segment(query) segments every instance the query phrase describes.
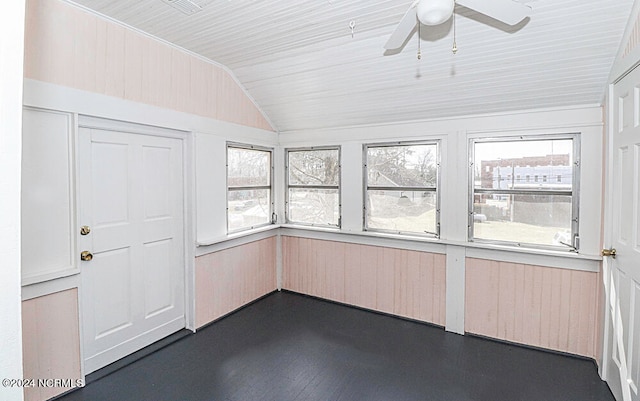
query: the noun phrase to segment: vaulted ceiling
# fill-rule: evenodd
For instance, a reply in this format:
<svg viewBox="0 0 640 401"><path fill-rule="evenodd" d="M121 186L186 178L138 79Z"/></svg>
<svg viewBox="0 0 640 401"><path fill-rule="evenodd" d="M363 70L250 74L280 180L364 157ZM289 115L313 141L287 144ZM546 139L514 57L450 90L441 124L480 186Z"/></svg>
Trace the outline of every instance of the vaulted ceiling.
<svg viewBox="0 0 640 401"><path fill-rule="evenodd" d="M618 50L634 0L518 0L532 7L531 17L512 28L458 5L455 13L457 53L452 54L453 30L452 20L440 26L421 28L420 41L416 31L399 51L384 51L383 46L412 1L408 0L192 0L203 6L203 10L187 16L161 0L74 0L79 4L227 66L245 87L277 129L282 132L331 127L387 123L516 110L599 104L603 102L607 78ZM422 50L422 59L417 59L418 41ZM353 35L349 26L352 20L355 24Z"/></svg>

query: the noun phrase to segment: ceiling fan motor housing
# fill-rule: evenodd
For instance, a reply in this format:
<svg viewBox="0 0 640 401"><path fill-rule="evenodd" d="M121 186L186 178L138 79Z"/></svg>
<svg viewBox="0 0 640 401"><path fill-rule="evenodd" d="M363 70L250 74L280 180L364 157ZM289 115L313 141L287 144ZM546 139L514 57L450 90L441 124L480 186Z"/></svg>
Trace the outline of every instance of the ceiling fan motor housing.
<svg viewBox="0 0 640 401"><path fill-rule="evenodd" d="M420 0L416 7L417 19L423 24L432 26L441 24L447 21L451 16L453 12L455 4L455 0Z"/></svg>

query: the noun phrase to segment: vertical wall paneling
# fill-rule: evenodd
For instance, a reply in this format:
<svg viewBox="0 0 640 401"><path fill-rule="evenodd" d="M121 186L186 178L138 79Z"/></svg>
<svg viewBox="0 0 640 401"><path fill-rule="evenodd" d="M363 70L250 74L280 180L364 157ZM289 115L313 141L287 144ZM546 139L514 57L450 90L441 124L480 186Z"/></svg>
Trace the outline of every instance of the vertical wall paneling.
<svg viewBox="0 0 640 401"><path fill-rule="evenodd" d="M28 0L26 12L24 77L162 107L247 126L273 131L271 125L233 77L222 67L129 28L105 19L59 0Z"/></svg>
<svg viewBox="0 0 640 401"><path fill-rule="evenodd" d="M596 327L595 350L596 360L601 378L602 376L603 359L605 336L604 335L604 326L606 319L605 315L606 303L604 292L603 279L603 273L601 270L597 276L597 299L596 320L597 324Z"/></svg>
<svg viewBox="0 0 640 401"><path fill-rule="evenodd" d="M276 237L276 282L277 290L280 291L282 290L283 264L282 240L282 237L279 233Z"/></svg>
<svg viewBox="0 0 640 401"><path fill-rule="evenodd" d="M360 307L441 325L445 323L445 255L408 250L289 236L282 236L283 254L283 288L292 291Z"/></svg>
<svg viewBox="0 0 640 401"><path fill-rule="evenodd" d="M171 51L171 84L170 88L171 98L169 108L181 111L187 110L185 106L189 100L190 96L190 89L189 84L191 80L190 69L189 56L178 49L172 48Z"/></svg>
<svg viewBox="0 0 640 401"><path fill-rule="evenodd" d="M466 274L465 327L467 332L524 344L596 358L596 337L598 329L598 298L599 274L592 272L544 267L471 258L467 258Z"/></svg>
<svg viewBox="0 0 640 401"><path fill-rule="evenodd" d="M191 109L196 114L202 115L206 112L207 104L206 97L207 99L207 88L204 87L205 77L206 75L205 64L197 60L190 60L190 75L191 79L190 84L190 100L188 103L190 111Z"/></svg>
<svg viewBox="0 0 640 401"><path fill-rule="evenodd" d="M109 23L105 20L97 18L96 23L95 46L96 68L94 75L95 75L95 92L97 93L106 94L106 80L107 72L106 47ZM133 37L130 36L125 38L127 42L127 47L125 47L125 57L128 51L130 56L133 43ZM46 75L40 73L38 74L25 74L25 77L42 77L39 79L46 81ZM135 59L130 62L135 65ZM31 29L27 29L27 33L29 33ZM135 75L133 75L131 79L135 79ZM136 101L135 97L130 99ZM139 94L137 98L139 100Z"/></svg>
<svg viewBox="0 0 640 401"><path fill-rule="evenodd" d="M143 95L149 88L149 72L146 68L151 61L147 58L143 58L143 54L145 47L146 38L139 35L132 31L126 31L125 36L125 57L127 61L125 78L126 80L125 98L138 102L145 102ZM106 26L106 22L100 21L100 22Z"/></svg>
<svg viewBox="0 0 640 401"><path fill-rule="evenodd" d="M125 56L125 28L115 24L107 24L107 32L105 52L105 90L104 94L120 98L125 98L125 67L126 63ZM82 55L76 54L69 55L71 60L82 57ZM82 40L82 36L78 36L78 40Z"/></svg>
<svg viewBox="0 0 640 401"><path fill-rule="evenodd" d="M23 366L25 379L69 379L78 380L82 378L80 364L80 349L78 307L78 292L75 288L28 300L22 302L23 340ZM42 386L24 387L24 396L26 401L39 401L51 398L68 390L73 387Z"/></svg>
<svg viewBox="0 0 640 401"><path fill-rule="evenodd" d="M272 237L212 253L196 258L196 327L201 327L264 295L275 290L277 286L276 279L276 237Z"/></svg>
<svg viewBox="0 0 640 401"><path fill-rule="evenodd" d="M97 42L97 19L93 18L79 18L75 27L74 36L78 33L82 33L93 36L88 40L74 40L74 53L82 56L78 58L78 63L74 67L73 82L72 86L77 87L86 88L90 91L95 92L96 88L97 49L90 45Z"/></svg>
<svg viewBox="0 0 640 401"><path fill-rule="evenodd" d="M73 168L73 135L71 115L43 110L25 109L23 115L22 220L22 271L23 285L69 272L76 269L74 261L74 194L72 174Z"/></svg>

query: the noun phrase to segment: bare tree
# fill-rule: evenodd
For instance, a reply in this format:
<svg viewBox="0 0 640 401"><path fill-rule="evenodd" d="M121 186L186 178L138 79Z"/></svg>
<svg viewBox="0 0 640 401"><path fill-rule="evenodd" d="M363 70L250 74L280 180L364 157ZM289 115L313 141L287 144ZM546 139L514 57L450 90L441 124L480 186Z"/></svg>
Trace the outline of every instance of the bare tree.
<svg viewBox="0 0 640 401"><path fill-rule="evenodd" d="M314 224L337 224L339 199L338 188L340 170L339 161L339 151L335 149L314 149L310 150L290 151L288 155L289 205L290 218L299 222Z"/></svg>

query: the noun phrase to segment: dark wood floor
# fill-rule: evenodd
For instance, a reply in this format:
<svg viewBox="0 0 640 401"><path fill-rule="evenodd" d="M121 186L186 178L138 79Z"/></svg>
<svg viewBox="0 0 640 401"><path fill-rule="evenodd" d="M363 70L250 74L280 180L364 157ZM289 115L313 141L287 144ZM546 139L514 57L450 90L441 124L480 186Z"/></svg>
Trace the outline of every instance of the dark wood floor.
<svg viewBox="0 0 640 401"><path fill-rule="evenodd" d="M390 401L414 400L453 401L614 401L607 387L598 377L595 365L592 361L504 344L470 336L455 335L438 328L289 293L275 293L209 326L61 398L65 401L80 400L191 400L250 401L327 400Z"/></svg>

